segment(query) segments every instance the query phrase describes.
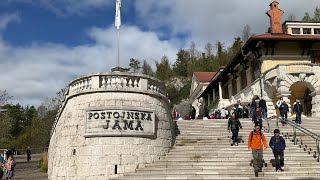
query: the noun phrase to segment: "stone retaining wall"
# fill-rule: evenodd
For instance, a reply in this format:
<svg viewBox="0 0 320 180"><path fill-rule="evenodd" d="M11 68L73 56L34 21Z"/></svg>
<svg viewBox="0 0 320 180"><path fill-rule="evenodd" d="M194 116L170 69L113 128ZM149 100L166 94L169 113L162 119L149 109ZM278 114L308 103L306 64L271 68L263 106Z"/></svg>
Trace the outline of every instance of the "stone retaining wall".
<svg viewBox="0 0 320 180"><path fill-rule="evenodd" d="M151 163L159 157L165 154L172 145L173 139L173 124L167 99L147 93L124 92L99 92L79 94L66 99L66 103L60 115L52 134L49 149L49 156L48 175L49 179L70 179L85 180L92 179L96 180L101 179L105 180L127 172L134 172L137 167ZM85 136L86 132L88 118L86 111L94 109L131 109L143 109L152 110L154 114L154 131L153 135L142 135L137 134L135 129L131 130L132 134L119 135L119 129L112 130L116 133L112 136L101 135ZM101 128L101 133L106 129Z"/></svg>

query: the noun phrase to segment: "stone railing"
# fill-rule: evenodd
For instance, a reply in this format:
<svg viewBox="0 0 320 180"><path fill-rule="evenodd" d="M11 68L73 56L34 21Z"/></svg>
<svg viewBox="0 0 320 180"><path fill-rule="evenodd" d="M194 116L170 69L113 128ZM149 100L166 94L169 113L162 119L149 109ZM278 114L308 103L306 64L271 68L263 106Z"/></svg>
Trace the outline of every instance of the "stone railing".
<svg viewBox="0 0 320 180"><path fill-rule="evenodd" d="M161 98L167 99L166 96L166 89L164 84L159 80L150 76L141 74L134 74L119 72L112 72L110 73L99 73L91 74L84 76L82 76L76 79L71 81L65 92L64 98L59 108L51 133L53 132L64 108L68 100L74 96L82 94L98 92L125 92L140 93L154 95L158 96Z"/></svg>
<svg viewBox="0 0 320 180"><path fill-rule="evenodd" d="M162 82L152 77L146 75L138 74L118 73L115 72L111 73L107 73L89 74L91 75L81 77L70 82L69 87L69 95L77 94L81 93L85 93L89 91L136 91L146 93L151 93L156 94L162 96L166 96L165 86Z"/></svg>
<svg viewBox="0 0 320 180"><path fill-rule="evenodd" d="M260 88L260 81L259 83L260 78L258 79L257 79L245 88L243 89L234 96L233 97L235 98L230 99L231 104L232 103L236 103L233 101L240 100L242 102L251 102L254 95L256 95L260 96L261 91Z"/></svg>

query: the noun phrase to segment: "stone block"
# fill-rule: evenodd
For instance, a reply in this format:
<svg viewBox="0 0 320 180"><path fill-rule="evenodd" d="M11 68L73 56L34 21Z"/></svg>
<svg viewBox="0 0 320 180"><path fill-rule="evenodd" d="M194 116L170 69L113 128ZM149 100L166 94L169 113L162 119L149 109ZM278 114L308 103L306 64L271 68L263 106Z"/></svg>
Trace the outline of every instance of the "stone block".
<svg viewBox="0 0 320 180"><path fill-rule="evenodd" d="M95 145L97 146L93 146L92 149L92 154L96 156L100 156L103 155L102 146L100 145Z"/></svg>
<svg viewBox="0 0 320 180"><path fill-rule="evenodd" d="M109 155L116 154L115 145L103 145L102 147L102 151L103 155Z"/></svg>
<svg viewBox="0 0 320 180"><path fill-rule="evenodd" d="M121 158L121 164L123 165L138 164L138 160L137 156L133 155L122 155Z"/></svg>
<svg viewBox="0 0 320 180"><path fill-rule="evenodd" d="M72 177L76 176L76 167L74 166L70 167L67 167L67 172L66 170L67 176L68 177Z"/></svg>
<svg viewBox="0 0 320 180"><path fill-rule="evenodd" d="M120 160L120 155L108 155L106 158L106 164L109 165L119 165L121 161Z"/></svg>

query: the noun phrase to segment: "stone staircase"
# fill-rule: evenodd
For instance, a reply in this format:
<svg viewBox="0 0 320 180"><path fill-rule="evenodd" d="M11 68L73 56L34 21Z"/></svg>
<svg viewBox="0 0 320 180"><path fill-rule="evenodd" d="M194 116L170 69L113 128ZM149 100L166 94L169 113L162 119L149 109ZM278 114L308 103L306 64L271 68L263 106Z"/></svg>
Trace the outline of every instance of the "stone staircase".
<svg viewBox="0 0 320 180"><path fill-rule="evenodd" d="M273 157L272 150L268 147L264 152L264 158L268 166L263 168L263 172L260 172L258 178L254 177L253 167L249 165L252 158L251 152L247 148L247 139L250 132L253 128L253 123L248 119L240 119L244 129L240 130L239 137L243 139L244 143L239 143L239 146L229 146L230 135L227 130L227 120L210 120L178 121L177 123L180 133L176 139L176 143L168 153L152 164L148 164L143 168L138 168L135 173L129 173L114 179L121 179L125 180L134 179L138 180L143 179L204 179L282 179L320 179L320 163L315 161L313 157L306 153L298 146L287 140L287 147L285 151L285 172L276 172L270 161ZM265 133L268 143L273 133Z"/></svg>

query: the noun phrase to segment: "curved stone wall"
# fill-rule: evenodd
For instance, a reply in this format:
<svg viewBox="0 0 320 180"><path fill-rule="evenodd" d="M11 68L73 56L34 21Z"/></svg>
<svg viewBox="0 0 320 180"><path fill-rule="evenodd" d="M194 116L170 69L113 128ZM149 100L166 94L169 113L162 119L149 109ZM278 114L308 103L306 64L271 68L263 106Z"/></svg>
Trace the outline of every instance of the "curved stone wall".
<svg viewBox="0 0 320 180"><path fill-rule="evenodd" d="M160 82L147 76L134 76L135 80L137 77L136 90L128 88L130 81L123 81L122 86L116 86L116 83L109 83L110 87L106 86L107 82L106 77L118 78L114 74L92 75L84 78L91 79L91 83L84 83L85 87L91 88L79 88L75 94L70 89L74 88L75 80L70 83L69 91L62 106L53 130L49 147L49 154L48 175L49 179L107 179L129 172L134 172L136 168L152 162L167 152L172 145L173 141L173 124L169 108L169 104L167 98L160 93L159 88L150 88L150 82L154 84ZM122 77L132 77L129 75L122 74ZM93 76L98 77L95 83ZM115 85L112 89L111 85Z"/></svg>

